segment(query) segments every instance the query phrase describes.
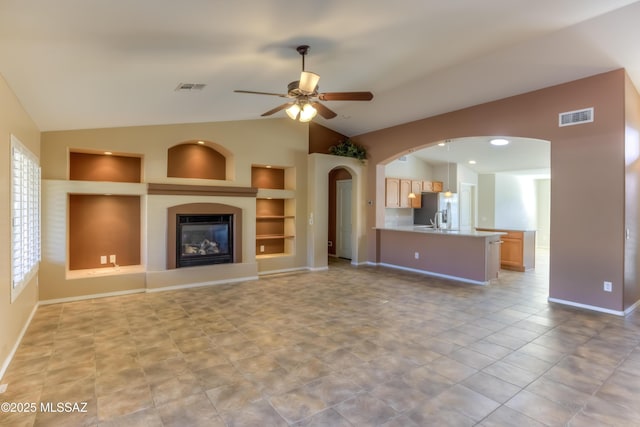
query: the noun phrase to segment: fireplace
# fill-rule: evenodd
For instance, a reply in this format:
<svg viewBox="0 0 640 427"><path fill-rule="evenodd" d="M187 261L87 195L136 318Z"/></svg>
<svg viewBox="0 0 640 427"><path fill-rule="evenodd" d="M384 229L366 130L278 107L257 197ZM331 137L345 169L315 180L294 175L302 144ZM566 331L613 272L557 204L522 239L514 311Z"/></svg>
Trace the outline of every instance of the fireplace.
<svg viewBox="0 0 640 427"><path fill-rule="evenodd" d="M176 219L176 268L228 263L234 263L233 238L233 214L177 214Z"/></svg>

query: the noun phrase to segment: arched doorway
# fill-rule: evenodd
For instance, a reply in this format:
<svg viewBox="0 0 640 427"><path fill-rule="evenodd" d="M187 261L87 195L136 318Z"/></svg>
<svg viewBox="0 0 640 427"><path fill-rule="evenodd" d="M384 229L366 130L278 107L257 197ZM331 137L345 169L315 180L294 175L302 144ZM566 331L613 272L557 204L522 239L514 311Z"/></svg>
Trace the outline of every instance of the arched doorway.
<svg viewBox="0 0 640 427"><path fill-rule="evenodd" d="M352 222L353 202L352 175L345 167L339 167L330 171L328 175L329 182L328 193L329 191L328 204L328 256L333 257L342 258L351 260L353 256L352 238L353 232Z"/></svg>
<svg viewBox="0 0 640 427"><path fill-rule="evenodd" d="M351 264L362 264L366 262L365 238L366 232L366 207L373 205L365 202L365 184L366 164L356 159L318 153L309 154L308 171L309 180L308 203L308 213L307 217L309 229L307 244L308 266L310 270L320 270L327 269L329 254L327 240L329 233L329 210L328 203L330 199L329 192L329 175L333 170L344 169L351 178L351 230L350 234L351 256Z"/></svg>

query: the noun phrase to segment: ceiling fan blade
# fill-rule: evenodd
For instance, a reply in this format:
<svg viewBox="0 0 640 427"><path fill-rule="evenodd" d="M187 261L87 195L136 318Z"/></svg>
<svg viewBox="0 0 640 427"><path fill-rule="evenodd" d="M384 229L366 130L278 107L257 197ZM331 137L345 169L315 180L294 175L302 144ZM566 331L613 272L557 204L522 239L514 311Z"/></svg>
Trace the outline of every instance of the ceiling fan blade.
<svg viewBox="0 0 640 427"><path fill-rule="evenodd" d="M286 103L274 108L260 115L262 116L262 117L271 115L277 112L287 108L295 103L293 102L288 102L290 103Z"/></svg>
<svg viewBox="0 0 640 427"><path fill-rule="evenodd" d="M374 98L372 92L328 92L318 94L318 99L325 101L347 101L351 100L356 101L368 101Z"/></svg>
<svg viewBox="0 0 640 427"><path fill-rule="evenodd" d="M318 102L311 102L311 104L323 118L328 119L330 119L336 117L337 115L335 112L323 105Z"/></svg>
<svg viewBox="0 0 640 427"><path fill-rule="evenodd" d="M303 93L308 94L312 94L316 89L320 76L312 72L302 71L298 87Z"/></svg>
<svg viewBox="0 0 640 427"><path fill-rule="evenodd" d="M266 95L283 97L288 97L288 95L275 93L263 92L254 91L240 90L234 90L235 93L242 93L251 94Z"/></svg>

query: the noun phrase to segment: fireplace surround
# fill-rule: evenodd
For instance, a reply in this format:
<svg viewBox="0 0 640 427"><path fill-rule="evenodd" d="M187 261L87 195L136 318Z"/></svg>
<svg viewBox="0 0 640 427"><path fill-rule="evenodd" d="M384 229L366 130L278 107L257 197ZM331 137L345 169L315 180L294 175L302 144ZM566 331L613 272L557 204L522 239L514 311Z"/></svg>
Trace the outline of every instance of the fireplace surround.
<svg viewBox="0 0 640 427"><path fill-rule="evenodd" d="M215 203L192 203L168 207L167 236L167 269L227 263L237 263L242 262L242 209L230 205Z"/></svg>

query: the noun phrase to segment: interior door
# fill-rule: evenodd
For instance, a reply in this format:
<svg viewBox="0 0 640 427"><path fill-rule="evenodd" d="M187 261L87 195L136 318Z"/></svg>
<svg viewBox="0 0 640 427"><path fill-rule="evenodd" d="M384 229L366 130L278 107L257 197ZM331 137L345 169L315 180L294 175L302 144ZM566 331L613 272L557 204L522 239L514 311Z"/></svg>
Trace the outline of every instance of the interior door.
<svg viewBox="0 0 640 427"><path fill-rule="evenodd" d="M352 222L351 218L352 210L352 180L340 180L336 182L336 212L337 216L336 221L336 255L341 258L352 259L352 247L351 243L352 237Z"/></svg>

